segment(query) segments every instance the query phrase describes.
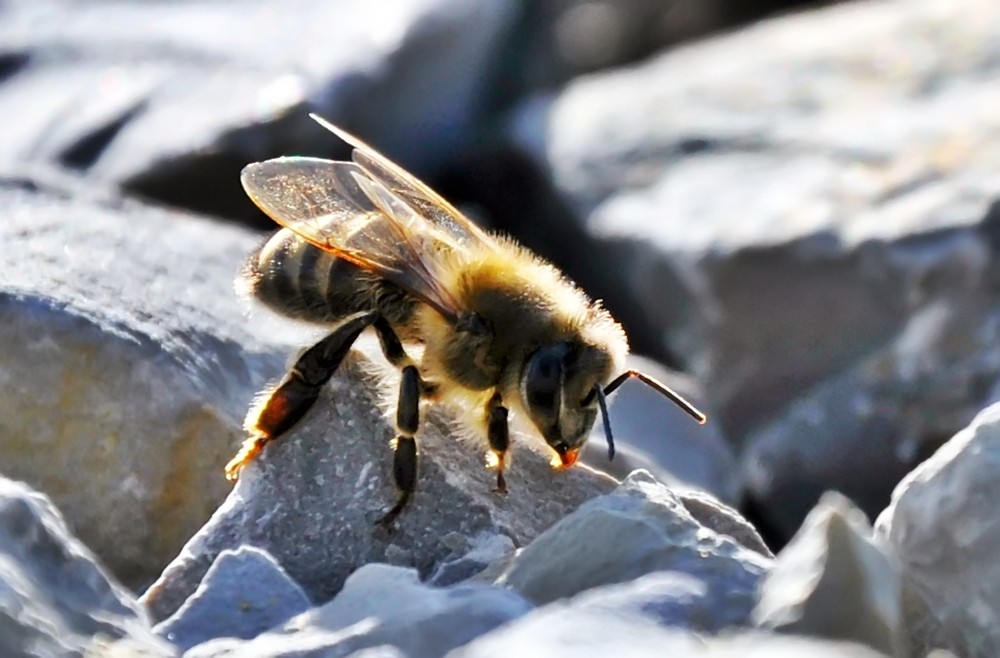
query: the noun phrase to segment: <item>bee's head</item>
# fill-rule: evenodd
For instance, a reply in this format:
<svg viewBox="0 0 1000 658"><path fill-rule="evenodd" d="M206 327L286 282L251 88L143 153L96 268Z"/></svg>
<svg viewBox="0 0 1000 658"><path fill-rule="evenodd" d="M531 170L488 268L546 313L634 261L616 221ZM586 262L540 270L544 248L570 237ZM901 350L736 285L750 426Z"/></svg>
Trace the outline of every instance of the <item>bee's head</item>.
<svg viewBox="0 0 1000 658"><path fill-rule="evenodd" d="M610 460L614 458L615 450L605 399L627 379L636 378L674 402L701 424L706 422L705 415L673 390L649 376L635 370L628 370L616 377L604 387L613 363L608 353L593 346L563 342L539 348L528 357L521 378L521 395L524 408L548 444L558 455L557 467L566 468L573 465L595 421L598 408L602 413Z"/></svg>
<svg viewBox="0 0 1000 658"><path fill-rule="evenodd" d="M558 454L561 467L569 467L576 461L578 453L585 442L595 421L598 408L594 392L607 377L611 362L607 355L591 347L563 342L539 348L528 357L521 375L520 388L523 405L529 416L548 444Z"/></svg>

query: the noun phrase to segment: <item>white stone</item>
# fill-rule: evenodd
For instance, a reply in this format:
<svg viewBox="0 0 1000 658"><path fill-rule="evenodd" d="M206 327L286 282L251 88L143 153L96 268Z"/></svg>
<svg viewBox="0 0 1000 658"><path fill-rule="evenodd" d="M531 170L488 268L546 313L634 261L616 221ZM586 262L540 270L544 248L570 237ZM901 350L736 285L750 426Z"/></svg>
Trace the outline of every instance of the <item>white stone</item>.
<svg viewBox="0 0 1000 658"><path fill-rule="evenodd" d="M899 484L888 507L876 522L877 539L901 569L904 591L904 619L913 655L940 647L959 655L984 658L1000 655L1000 517L997 510L1000 499L1000 403L983 410L969 426L960 432Z"/></svg>
<svg viewBox="0 0 1000 658"><path fill-rule="evenodd" d="M888 654L898 655L902 646L902 613L900 579L893 564L871 538L871 528L865 516L845 497L831 492L825 495L807 517L799 531L781 552L760 587L760 599L753 615L756 624L788 633L863 643Z"/></svg>

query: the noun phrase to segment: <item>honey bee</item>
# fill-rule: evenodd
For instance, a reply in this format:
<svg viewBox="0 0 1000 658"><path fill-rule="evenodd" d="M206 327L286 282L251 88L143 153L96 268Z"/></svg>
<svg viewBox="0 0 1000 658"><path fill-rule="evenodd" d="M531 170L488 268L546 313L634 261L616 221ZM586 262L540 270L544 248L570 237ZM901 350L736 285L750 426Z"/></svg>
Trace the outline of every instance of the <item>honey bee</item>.
<svg viewBox="0 0 1000 658"><path fill-rule="evenodd" d="M312 118L353 147L351 162L302 157L284 157L248 165L241 174L243 188L258 207L283 227L247 259L241 282L253 297L280 314L331 328L331 333L303 353L278 385L263 391L244 422L249 437L225 470L231 481L267 444L287 431L312 405L359 335L372 327L388 362L402 371L396 408L393 474L399 498L377 523L390 526L411 499L417 483L417 445L421 400L431 400L475 410L474 429L486 439L499 493L506 493L505 469L510 448L509 415L522 414L551 450L556 470L573 466L600 410L610 459L614 457L614 443L605 398L629 378L637 378L669 398L701 424L706 417L676 392L638 371L621 371L629 347L623 329L600 304L592 301L554 267L510 239L486 233L420 181L358 139L313 114ZM421 359L415 362L405 346L422 346Z"/></svg>

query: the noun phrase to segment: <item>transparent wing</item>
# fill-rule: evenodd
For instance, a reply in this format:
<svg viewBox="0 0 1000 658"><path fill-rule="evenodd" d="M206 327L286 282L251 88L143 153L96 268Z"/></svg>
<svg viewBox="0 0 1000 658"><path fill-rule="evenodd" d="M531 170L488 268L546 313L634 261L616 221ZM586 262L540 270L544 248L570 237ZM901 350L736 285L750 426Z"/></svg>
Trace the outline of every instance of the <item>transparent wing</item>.
<svg viewBox="0 0 1000 658"><path fill-rule="evenodd" d="M376 179L357 163L298 157L275 159L249 165L242 172L241 181L246 192L258 207L278 223L315 245L381 277L418 296L447 317L455 318L460 312L458 301L444 282L444 252L460 247L451 233L438 230L419 211Z"/></svg>
<svg viewBox="0 0 1000 658"><path fill-rule="evenodd" d="M367 172L369 178L379 183L420 216L437 231L443 233L458 246L465 246L475 243L481 245L494 245L493 239L486 233L425 184L358 138L337 127L315 114L310 114L311 118L355 148L351 159Z"/></svg>

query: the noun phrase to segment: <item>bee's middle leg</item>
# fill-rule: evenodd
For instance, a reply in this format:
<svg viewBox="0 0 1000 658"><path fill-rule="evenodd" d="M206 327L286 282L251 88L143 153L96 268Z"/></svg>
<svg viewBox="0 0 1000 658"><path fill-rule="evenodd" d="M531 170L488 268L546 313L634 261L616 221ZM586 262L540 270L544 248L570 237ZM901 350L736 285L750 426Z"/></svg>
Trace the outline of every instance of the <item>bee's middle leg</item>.
<svg viewBox="0 0 1000 658"><path fill-rule="evenodd" d="M237 480L240 470L257 456L266 444L291 428L308 410L315 402L321 390L339 367L342 361L361 332L375 320L375 314L369 313L349 320L302 354L291 369L273 390L252 407L244 424L250 436L243 444L239 452L225 467L227 479Z"/></svg>
<svg viewBox="0 0 1000 658"><path fill-rule="evenodd" d="M399 492L399 497L393 507L377 521L378 525L389 528L406 506L414 493L417 479L417 449L415 435L419 428L419 404L422 396L432 390L432 386L422 380L416 367L406 353L396 333L385 319L380 316L373 323L377 333L383 352L389 362L402 370L397 406L396 423L398 434L395 439L393 461L393 477Z"/></svg>

